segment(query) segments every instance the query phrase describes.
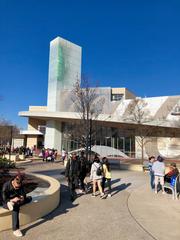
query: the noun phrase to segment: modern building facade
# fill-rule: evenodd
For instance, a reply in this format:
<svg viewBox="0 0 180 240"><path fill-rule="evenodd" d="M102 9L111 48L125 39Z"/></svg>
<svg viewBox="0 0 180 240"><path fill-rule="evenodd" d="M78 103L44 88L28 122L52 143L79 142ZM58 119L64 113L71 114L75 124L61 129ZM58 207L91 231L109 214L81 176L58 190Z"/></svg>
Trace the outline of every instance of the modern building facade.
<svg viewBox="0 0 180 240"><path fill-rule="evenodd" d="M142 149L138 142L139 138L146 140L143 150L145 156L161 154L166 157L176 157L180 156L180 116L172 114L177 108L180 96L169 96L146 98L139 98L133 93L126 88L120 88L102 87L95 90L99 98L103 98L104 102L101 113L96 120L96 136L92 141L92 145L113 147L111 149L117 149L129 156L133 156L140 157ZM26 137L26 144L30 147L35 145L39 147L43 145L47 148L55 148L61 151L63 147L68 151L82 147L75 136L70 136L66 131L74 125L80 123L80 116L76 110L75 104L72 100L72 90L77 80L81 78L81 57L82 51L81 47L59 37L50 42L49 74L48 83L48 87L47 106L30 106L28 111L19 112L19 116L28 117L28 129L22 132ZM145 103L143 107L143 116L139 122L132 118L137 111L138 103Z"/></svg>

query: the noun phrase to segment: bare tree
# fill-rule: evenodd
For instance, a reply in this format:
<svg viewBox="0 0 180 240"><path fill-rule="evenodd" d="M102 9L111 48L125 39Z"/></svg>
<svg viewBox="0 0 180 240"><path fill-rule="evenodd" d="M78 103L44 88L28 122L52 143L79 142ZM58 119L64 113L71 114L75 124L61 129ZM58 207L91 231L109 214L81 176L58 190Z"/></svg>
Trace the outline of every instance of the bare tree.
<svg viewBox="0 0 180 240"><path fill-rule="evenodd" d="M11 125L13 124L9 121L3 118L1 118L0 121L0 145L7 145L7 144L11 145L12 138L16 135L19 134L20 130L16 125Z"/></svg>
<svg viewBox="0 0 180 240"><path fill-rule="evenodd" d="M151 141L151 137L152 133L154 130L153 126L149 127L151 126L147 125L148 122L152 121L152 119L150 116L149 110L145 107L147 107L147 104L144 99L138 98L132 100L128 107L128 116L125 120L136 124L135 129L136 141L139 146L141 149L141 158L143 162L144 156L144 148L147 143Z"/></svg>
<svg viewBox="0 0 180 240"><path fill-rule="evenodd" d="M91 147L96 131L96 120L99 115L102 111L105 100L102 96L99 96L98 92L98 88L91 88L87 79L83 78L81 84L79 80L77 80L72 91L72 99L71 99L74 104L75 109L78 113L80 117L80 122L73 126L73 132L71 128L71 133L78 140L82 147L86 148L86 152L87 154L90 149L91 151Z"/></svg>

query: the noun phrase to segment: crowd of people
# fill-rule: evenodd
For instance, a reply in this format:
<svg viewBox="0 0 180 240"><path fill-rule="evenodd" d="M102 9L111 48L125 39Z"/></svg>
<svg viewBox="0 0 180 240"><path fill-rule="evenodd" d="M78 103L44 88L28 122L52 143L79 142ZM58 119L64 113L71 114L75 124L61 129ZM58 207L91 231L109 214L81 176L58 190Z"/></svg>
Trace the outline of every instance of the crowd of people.
<svg viewBox="0 0 180 240"><path fill-rule="evenodd" d="M54 149L46 148L48 149L42 148L41 153L40 151L39 157L42 157L43 161L49 162L48 161L54 162L57 158L57 150L53 148Z"/></svg>
<svg viewBox="0 0 180 240"><path fill-rule="evenodd" d="M11 147L8 145L1 145L0 148L0 156L3 157L7 154L21 154L19 155L23 154L26 157L32 157L35 151L36 151L36 147L34 146L30 148L31 147L23 147L25 146L17 147Z"/></svg>
<svg viewBox="0 0 180 240"><path fill-rule="evenodd" d="M70 192L70 198L73 202L77 195L76 193L76 189L79 188L84 194L88 191L90 186L89 183L92 182L93 188L93 190L92 197L96 197L99 193L102 199L106 198L107 197L111 197L111 172L110 165L107 158L103 157L101 162L97 154L96 153L93 162L88 161L85 156L84 152L82 151L79 157L76 153L72 153L67 162L65 173L65 176L68 182L68 184ZM106 193L105 190L105 183L107 180L108 190ZM88 177L90 181L85 181L86 176L87 177Z"/></svg>
<svg viewBox="0 0 180 240"><path fill-rule="evenodd" d="M176 163L171 163L169 167L169 171L167 172L165 172L165 168L164 159L162 156L158 156L156 160L154 156L151 156L149 159L149 163L150 181L151 189L155 191L156 195L158 192L158 185L160 184L162 191L163 195L165 193L164 186L164 185L166 182L168 183L172 186L174 186L176 177L179 175L179 171L176 165Z"/></svg>

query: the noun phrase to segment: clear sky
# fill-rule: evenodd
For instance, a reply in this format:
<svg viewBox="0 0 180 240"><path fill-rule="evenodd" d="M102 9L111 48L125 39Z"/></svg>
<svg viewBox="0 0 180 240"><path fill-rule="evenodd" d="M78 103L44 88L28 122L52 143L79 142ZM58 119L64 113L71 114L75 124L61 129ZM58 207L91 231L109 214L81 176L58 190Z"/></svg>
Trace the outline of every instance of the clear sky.
<svg viewBox="0 0 180 240"><path fill-rule="evenodd" d="M176 95L180 95L180 0L112 0L0 0L0 95L2 99L0 102L0 116L7 119L21 127L26 128L26 119L18 117L18 112L28 110L28 105L46 105L47 99L48 68L49 52L49 42L55 37L60 36L81 46L83 50L82 72L92 80L99 83L100 86L127 87L137 95L142 97Z"/></svg>

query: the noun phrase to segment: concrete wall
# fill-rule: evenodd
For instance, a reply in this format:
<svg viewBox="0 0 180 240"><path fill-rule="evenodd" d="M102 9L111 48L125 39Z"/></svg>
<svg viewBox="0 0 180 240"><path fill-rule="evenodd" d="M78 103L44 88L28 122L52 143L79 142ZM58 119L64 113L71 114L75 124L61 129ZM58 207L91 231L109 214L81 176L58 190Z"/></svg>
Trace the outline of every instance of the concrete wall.
<svg viewBox="0 0 180 240"><path fill-rule="evenodd" d="M40 125L44 125L47 123L43 120L39 119L29 118L28 121L28 131L33 131L38 130L38 126ZM29 147L33 147L34 145L38 146L37 145L38 136L36 135L27 135L27 139L26 146Z"/></svg>
<svg viewBox="0 0 180 240"><path fill-rule="evenodd" d="M34 130L38 130L38 126L41 125L45 125L45 121L41 120L42 119L29 118L28 121L28 129L29 131Z"/></svg>
<svg viewBox="0 0 180 240"><path fill-rule="evenodd" d="M161 155L165 157L166 158L176 158L180 157L180 138L157 137L153 137L151 138L146 138L147 143L145 144L144 151L144 157L147 158L152 155L156 157L159 155ZM136 152L136 158L141 158L141 150L140 146L136 140L135 144Z"/></svg>
<svg viewBox="0 0 180 240"><path fill-rule="evenodd" d="M29 111L35 111L40 112L38 111L43 112L47 111L47 106L29 106Z"/></svg>
<svg viewBox="0 0 180 240"><path fill-rule="evenodd" d="M61 144L62 146L61 141L62 141L61 122L59 122L54 120L50 120L48 121L47 122L46 128L45 141L45 148L54 148L58 150L59 153L61 150Z"/></svg>
<svg viewBox="0 0 180 240"><path fill-rule="evenodd" d="M28 135L27 138L27 142L26 146L30 148L34 146L35 144L37 147L37 141L38 137L33 135Z"/></svg>
<svg viewBox="0 0 180 240"><path fill-rule="evenodd" d="M133 99L137 96L134 94L126 88L113 88L111 90L113 95L114 94L123 94L124 95L124 99Z"/></svg>
<svg viewBox="0 0 180 240"><path fill-rule="evenodd" d="M14 148L23 146L24 144L24 138L13 138L12 141L12 145Z"/></svg>
<svg viewBox="0 0 180 240"><path fill-rule="evenodd" d="M136 98L136 95L128 90L129 89L126 89L125 94L125 99L132 99Z"/></svg>

